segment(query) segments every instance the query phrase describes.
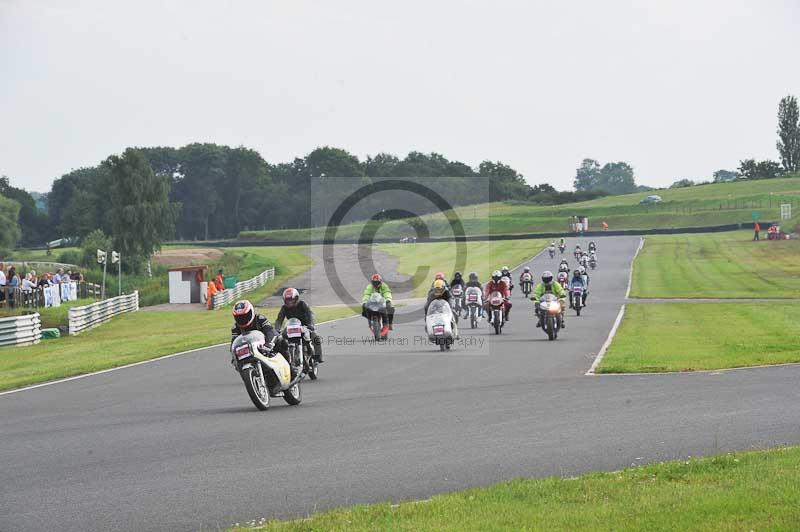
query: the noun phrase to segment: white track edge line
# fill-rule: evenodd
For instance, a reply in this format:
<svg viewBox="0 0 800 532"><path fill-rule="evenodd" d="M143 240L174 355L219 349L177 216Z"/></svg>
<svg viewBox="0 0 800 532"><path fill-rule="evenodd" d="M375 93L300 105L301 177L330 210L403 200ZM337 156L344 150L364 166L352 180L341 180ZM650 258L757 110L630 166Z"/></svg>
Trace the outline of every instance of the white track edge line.
<svg viewBox="0 0 800 532"><path fill-rule="evenodd" d="M89 373L68 377L61 379L36 384L16 389L0 392L0 396L31 390L38 388L90 377L159 361L204 350L228 345L228 341L224 343L216 344L201 347L185 351L165 355L155 358L136 362L120 366L105 369ZM319 323L318 325L322 325L354 318L361 315L334 319Z"/></svg>
<svg viewBox="0 0 800 532"><path fill-rule="evenodd" d="M585 374L586 376L595 375L595 370L599 365L603 358L614 337L624 315L625 307L625 303L623 303L615 321L609 334L597 355L590 368ZM631 289L633 270L635 261L644 244L644 238L641 236L635 253L630 263L629 271L629 275L625 298L627 300Z"/></svg>

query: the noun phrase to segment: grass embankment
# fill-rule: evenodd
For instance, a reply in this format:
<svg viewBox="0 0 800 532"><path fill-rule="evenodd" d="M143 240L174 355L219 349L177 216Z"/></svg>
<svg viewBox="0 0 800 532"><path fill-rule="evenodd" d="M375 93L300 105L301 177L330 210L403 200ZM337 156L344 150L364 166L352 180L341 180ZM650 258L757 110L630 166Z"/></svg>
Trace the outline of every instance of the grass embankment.
<svg viewBox="0 0 800 532"><path fill-rule="evenodd" d="M395 505L387 503L357 506L313 515L308 519L284 522L269 522L259 531L390 530L484 531L491 530L660 530L796 530L800 525L800 448L795 447L662 463L613 472L588 474L572 479L554 478L517 480L488 487L435 496L429 500Z"/></svg>
<svg viewBox="0 0 800 532"><path fill-rule="evenodd" d="M692 371L772 364L800 362L800 302L778 304L696 303L632 304L627 305L622 323L597 372L604 373Z"/></svg>
<svg viewBox="0 0 800 532"><path fill-rule="evenodd" d="M589 216L591 228L598 228L601 221L606 219L611 229L639 229L711 226L734 223L750 223L752 210L759 211L763 220L770 221L779 220L780 203L793 203L796 210L800 204L800 177L713 184L677 189L668 189L617 196L611 196L584 202L552 206L510 202L460 207L453 209L469 235L490 234L520 234L540 232L566 232L568 218L574 215ZM326 231L323 227L305 229L261 231L247 231L240 234L241 239L266 239L275 241L321 239ZM406 222L399 220L386 223L373 222L374 228L380 227L379 236L392 238L412 235L413 231ZM449 222L442 213L421 216L432 236L447 236L452 234ZM359 238L365 226L364 222L340 226L336 238ZM641 206L638 201L651 194L661 195L663 203Z"/></svg>
<svg viewBox="0 0 800 532"><path fill-rule="evenodd" d="M444 272L449 282L456 268L460 268L465 278L469 272L476 271L483 283L489 278L493 270L506 266L512 268L542 250L549 243L541 239L483 242L467 242L462 245L451 243L383 244L377 245L376 249L399 258L398 272L414 277L415 295L421 297L426 295L435 272L440 271ZM457 264L457 259L462 258L460 250L463 250L463 264Z"/></svg>
<svg viewBox="0 0 800 532"><path fill-rule="evenodd" d="M197 311L137 312L116 317L108 323L75 337L65 337L26 347L5 348L0 351L0 391L132 363L226 341L232 321L227 307L217 311ZM241 254L240 270L252 276L272 265L276 266L276 279L246 296L255 302L272 293L290 278L308 269L313 261L298 248L233 248L232 253ZM320 308L315 311L318 322L353 315L353 310L343 306ZM66 305L57 309L46 309L43 313L62 317L66 321ZM278 309L261 309L273 321Z"/></svg>
<svg viewBox="0 0 800 532"><path fill-rule="evenodd" d="M227 310L208 312L175 311L161 312L139 312L121 315L102 326L74 337L66 337L26 347L4 348L0 353L0 391L115 367L192 349L227 342L230 338L231 317ZM315 313L319 322L353 315L353 310L343 306L317 309ZM278 309L259 309L273 321Z"/></svg>
<svg viewBox="0 0 800 532"><path fill-rule="evenodd" d="M766 241L752 242L752 230L727 233L682 235L663 235L647 237L643 248L637 258L634 268L631 296L646 298L800 298L800 240Z"/></svg>
<svg viewBox="0 0 800 532"><path fill-rule="evenodd" d="M632 295L638 297L673 298L720 298L718 303L680 303L628 304L620 327L598 369L600 373L691 371L800 362L800 241L771 241L753 242L751 231L719 234L677 235L648 237L634 265ZM786 302L725 303L724 298L787 298Z"/></svg>

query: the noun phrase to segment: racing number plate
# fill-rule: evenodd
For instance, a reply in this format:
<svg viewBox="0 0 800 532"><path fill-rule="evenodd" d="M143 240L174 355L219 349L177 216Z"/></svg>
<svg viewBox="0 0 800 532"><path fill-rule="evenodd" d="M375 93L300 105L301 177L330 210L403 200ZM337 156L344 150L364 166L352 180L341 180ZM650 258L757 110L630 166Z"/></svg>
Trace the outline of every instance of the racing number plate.
<svg viewBox="0 0 800 532"><path fill-rule="evenodd" d="M237 359L243 359L249 357L251 354L251 350L249 345L241 345L235 349L235 352Z"/></svg>
<svg viewBox="0 0 800 532"><path fill-rule="evenodd" d="M445 330L445 327L442 325L437 325L433 327L433 330L434 334L444 334Z"/></svg>
<svg viewBox="0 0 800 532"><path fill-rule="evenodd" d="M302 328L300 327L287 327L287 336L291 338L298 337L302 335Z"/></svg>

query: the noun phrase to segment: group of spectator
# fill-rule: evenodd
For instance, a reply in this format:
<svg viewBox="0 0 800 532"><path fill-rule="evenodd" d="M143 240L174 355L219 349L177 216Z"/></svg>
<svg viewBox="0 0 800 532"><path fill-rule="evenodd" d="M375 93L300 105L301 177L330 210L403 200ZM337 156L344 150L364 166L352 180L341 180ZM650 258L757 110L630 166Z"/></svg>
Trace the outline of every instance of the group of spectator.
<svg viewBox="0 0 800 532"><path fill-rule="evenodd" d="M224 280L223 269L218 270L217 276L213 280L208 282L206 297L207 309L212 310L213 308L213 298L216 293L224 290Z"/></svg>
<svg viewBox="0 0 800 532"><path fill-rule="evenodd" d="M8 301L9 305L14 306L14 295L16 290L20 290L24 292L31 292L39 288L51 286L72 281L80 282L85 280L83 274L77 270L73 271L68 269L65 273L64 268L60 268L55 272L46 272L39 275L33 269L24 274L19 273L14 265L10 266L6 273L4 264L0 262L0 302Z"/></svg>

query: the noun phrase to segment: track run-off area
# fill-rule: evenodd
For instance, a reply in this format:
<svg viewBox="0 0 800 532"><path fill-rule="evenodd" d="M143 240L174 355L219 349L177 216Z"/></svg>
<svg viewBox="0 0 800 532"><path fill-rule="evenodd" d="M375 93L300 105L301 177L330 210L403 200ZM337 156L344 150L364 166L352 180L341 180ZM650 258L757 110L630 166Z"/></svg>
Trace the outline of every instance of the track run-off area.
<svg viewBox="0 0 800 532"><path fill-rule="evenodd" d="M277 399L266 413L254 409L237 374L230 368L227 347L215 347L131 367L0 396L0 530L211 530L262 518L289 518L347 504L427 498L431 495L518 477L563 476L720 452L800 443L800 365L682 374L586 375L626 300L630 266L639 243L639 237L603 237L598 242L599 267L592 274L588 305L579 318L568 310L566 327L552 343L535 325L532 305L515 287L511 316L501 335L495 336L484 321L476 330L460 325L461 340L445 354L425 340L421 305L398 308L398 316L416 313L416 319L399 319L387 343L370 342L365 319L355 317L320 325L326 359L319 381L303 383L303 404L292 408ZM555 272L559 258L550 259L545 252L528 262L537 278L545 268ZM228 331L220 330L220 341L225 341Z"/></svg>

